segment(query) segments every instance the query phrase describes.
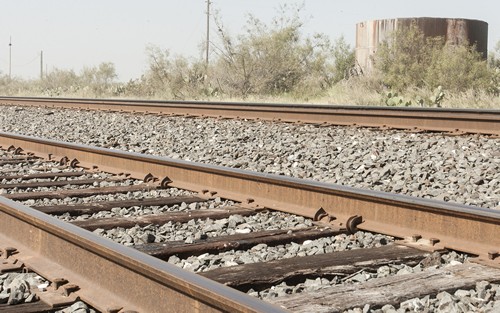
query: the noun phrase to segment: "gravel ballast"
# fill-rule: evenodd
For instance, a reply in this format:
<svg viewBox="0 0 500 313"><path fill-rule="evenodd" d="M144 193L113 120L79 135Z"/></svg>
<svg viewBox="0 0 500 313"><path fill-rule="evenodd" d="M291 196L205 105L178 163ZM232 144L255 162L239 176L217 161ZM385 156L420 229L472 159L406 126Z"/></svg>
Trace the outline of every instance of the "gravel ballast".
<svg viewBox="0 0 500 313"><path fill-rule="evenodd" d="M415 134L399 131L381 131L363 128L328 127L249 121L167 117L81 111L4 107L0 113L0 131L13 132L27 135L163 156L295 177L473 205L488 208L500 209L500 140L480 135L450 136L439 134ZM220 220L191 221L187 223L171 223L126 229L120 228L105 231L98 228L95 233L125 245L182 240L188 243L203 237L213 237L261 230L307 227L313 225L309 219L276 212L264 212L252 217L235 216ZM183 259L176 256L170 257L169 262L190 271L201 272L221 267L323 253L391 244L394 239L386 236L360 232L353 235L342 235L277 246L258 245L248 250L223 252L218 254L204 254ZM381 308L358 308L348 312L441 312L494 311L500 309L500 286L481 281L475 288L406 301L395 307L388 305ZM341 284L353 284L391 275L401 275L426 270L425 266L393 265L380 268L376 273L362 271L348 278L342 277L310 279L289 287L285 283L263 290L249 290L250 294L266 300L287 294L313 291ZM208 202L149 208L136 207L115 209L75 218L68 215L58 216L64 220L155 214L170 211L199 210L223 207L234 203L220 199L215 199ZM76 200L80 203L108 200L121 200L135 198L138 194L131 193L122 195L28 201L26 205L47 205L71 203ZM466 256L451 252L438 258L439 262L429 267L451 266L467 262ZM193 193L175 189L146 191L142 197L189 195ZM15 165L9 168L23 170L21 166Z"/></svg>
<svg viewBox="0 0 500 313"><path fill-rule="evenodd" d="M427 133L419 134L400 131L382 131L364 128L340 127L326 127L255 121L169 117L115 113L4 106L0 112L0 130L34 136L187 160L308 179L357 187L454 202L488 208L500 209L500 140L480 135L449 136L439 133Z"/></svg>
<svg viewBox="0 0 500 313"><path fill-rule="evenodd" d="M36 288L46 282L43 278L34 273L6 273L1 275L0 276L0 304L5 304L12 305L24 303L28 303L39 300L31 288Z"/></svg>

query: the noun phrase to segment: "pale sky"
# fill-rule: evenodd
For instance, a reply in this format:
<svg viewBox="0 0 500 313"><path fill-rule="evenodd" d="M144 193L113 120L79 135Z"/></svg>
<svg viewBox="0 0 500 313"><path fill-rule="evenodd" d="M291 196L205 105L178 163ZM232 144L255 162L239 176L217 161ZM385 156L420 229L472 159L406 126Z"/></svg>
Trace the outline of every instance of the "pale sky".
<svg viewBox="0 0 500 313"><path fill-rule="evenodd" d="M103 62L114 62L120 82L138 78L146 69L146 46L154 45L191 58L202 58L200 48L206 36L206 0L134 0L24 0L10 1L2 0L0 15L0 73L9 74L9 37L12 37L12 77L38 78L40 71L40 51L43 50L45 68L74 69L78 74L84 66L95 66ZM488 49L491 51L500 39L500 2L493 0L453 0L370 0L362 1L306 0L302 1L266 0L212 0L212 8L218 10L226 29L233 35L241 34L249 13L266 22L275 16L280 5L286 3L296 3L305 5L301 15L305 23L304 30L305 34L324 33L333 41L342 35L354 48L356 23L369 20L403 17L437 17L479 19L489 23ZM216 35L216 28L212 21L211 34L213 39Z"/></svg>

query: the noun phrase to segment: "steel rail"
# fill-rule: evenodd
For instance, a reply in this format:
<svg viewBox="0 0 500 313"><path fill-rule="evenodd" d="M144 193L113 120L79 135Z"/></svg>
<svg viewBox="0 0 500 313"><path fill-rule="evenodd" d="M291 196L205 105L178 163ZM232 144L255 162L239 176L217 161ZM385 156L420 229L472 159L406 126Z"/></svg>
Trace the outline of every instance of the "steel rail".
<svg viewBox="0 0 500 313"><path fill-rule="evenodd" d="M18 250L8 258L1 254L3 264L19 262L53 282L63 278L73 285L77 285L79 290L73 294L102 312L116 313L121 312L243 312L286 312L280 308L198 275L181 269L173 265L101 237L90 232L0 196L0 249L12 247Z"/></svg>
<svg viewBox="0 0 500 313"><path fill-rule="evenodd" d="M500 244L500 211L376 191L366 190L269 174L265 174L198 163L106 149L42 139L7 133L0 133L0 146L20 148L42 157L73 159L83 167L94 168L116 173L129 173L132 177L139 178L152 175L170 186L191 190L243 202L248 205L269 208L301 215L332 223L337 226L355 230L359 229L391 235L402 238L423 238L415 244L426 244L434 249L449 248L477 255L479 260L498 266L500 262L498 251Z"/></svg>
<svg viewBox="0 0 500 313"><path fill-rule="evenodd" d="M78 109L99 110L123 112L135 112L178 115L270 120L331 125L348 125L368 127L379 127L414 130L473 133L496 135L500 135L500 110L454 109L431 108L387 107L363 106L312 105L298 104L266 104L231 102L168 101L138 100L57 98L22 97L0 97L0 105L23 105Z"/></svg>

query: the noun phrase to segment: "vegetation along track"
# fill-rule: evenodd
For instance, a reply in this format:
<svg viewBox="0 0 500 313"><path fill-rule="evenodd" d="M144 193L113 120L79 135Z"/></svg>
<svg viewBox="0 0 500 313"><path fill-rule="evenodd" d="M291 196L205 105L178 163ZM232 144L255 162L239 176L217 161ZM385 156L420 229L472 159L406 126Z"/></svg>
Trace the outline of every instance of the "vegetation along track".
<svg viewBox="0 0 500 313"><path fill-rule="evenodd" d="M0 97L0 104L9 105L22 105L41 106L57 108L68 108L102 110L120 112L136 112L186 116L205 116L231 118L270 120L328 125L342 125L376 127L400 129L409 129L415 131L440 131L458 133L471 133L500 135L500 115L498 110L448 109L426 108L346 106L314 105L280 104L258 104L222 102L174 101L162 101L90 99L48 98L22 97Z"/></svg>
<svg viewBox="0 0 500 313"><path fill-rule="evenodd" d="M499 211L423 199L221 167L41 139L1 132L0 145L4 150L1 157L3 197L0 204L0 243L3 271L23 268L32 270L59 287L53 296L38 292L42 300L57 297L52 303L61 303L61 292L80 298L100 311L178 312L182 311L279 312L285 309L298 312L334 312L356 307L379 307L402 302L431 295L441 294L440 305L451 305L443 293L476 286L475 297L495 297L500 293L492 283L500 281L499 245L500 215ZM456 250L473 256L466 263L442 268L440 254L446 250ZM226 285L263 297L284 284L294 286L268 300L275 304L269 304L222 285ZM403 273L409 266L430 269L395 276L381 275L401 263ZM349 250L351 243L337 242L343 238L363 238L358 248L366 246L370 248ZM239 255L233 250L266 251L259 256ZM326 288L305 288L315 279ZM272 245L287 256L273 258ZM371 270L380 274L378 278L364 282ZM199 272L195 275L159 259ZM396 244L388 245L393 239L371 233L380 233L397 238ZM101 236L110 238L135 248L115 244ZM210 259L209 255L222 254L227 249L230 254ZM270 229L258 228L261 222L270 225ZM181 227L185 235L176 235ZM350 280L358 283L338 284ZM243 257L254 259L243 262Z"/></svg>

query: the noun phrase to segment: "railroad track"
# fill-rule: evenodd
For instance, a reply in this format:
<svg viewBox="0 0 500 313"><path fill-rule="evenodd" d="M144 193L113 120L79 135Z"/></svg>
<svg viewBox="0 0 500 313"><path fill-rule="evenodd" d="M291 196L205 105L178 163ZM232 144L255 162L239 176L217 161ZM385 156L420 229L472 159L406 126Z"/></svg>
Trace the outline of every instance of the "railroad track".
<svg viewBox="0 0 500 313"><path fill-rule="evenodd" d="M0 97L0 105L16 105L55 108L63 108L97 110L112 112L128 112L190 117L194 116L203 117L231 118L278 121L285 122L317 124L325 126L334 125L342 125L368 127L379 127L385 129L404 129L416 132L429 131L437 131L458 134L473 133L500 136L500 114L498 110L450 109L426 108L391 107L349 106L282 104L268 104L225 102L173 101L159 101L99 99L49 98L25 97Z"/></svg>
<svg viewBox="0 0 500 313"><path fill-rule="evenodd" d="M178 312L182 311L281 312L286 309L296 312L335 312L368 305L372 308L447 291L472 287L481 281L500 282L499 232L500 228L500 212L486 209L258 173L41 139L0 132L1 160L1 186L4 197L0 199L0 243L3 271L30 269L50 281L55 290L36 291L43 303L50 306L38 311L52 310L51 306L67 305L78 298L102 312ZM348 282L397 264L432 267L440 263L440 254L454 250L470 254L469 262L449 267L429 269L403 275L380 277L366 282L340 284L331 282ZM367 249L350 249L335 240L362 237L373 232L390 236L362 243ZM266 252L267 256L247 262L230 254L253 249ZM299 293L284 290L276 297L267 298L268 303L238 291L259 295L271 293L289 283L289 289L305 289ZM274 251L266 247L297 250L286 258L272 258ZM309 290L303 286L317 279L329 286ZM272 220L272 230L257 227L260 222ZM180 228L184 228L184 237L169 236ZM190 269L198 274L187 272L165 261ZM141 233L132 239L125 229ZM211 235L211 231L223 229L225 235ZM104 236L130 246L126 247L102 238ZM205 262L208 255L223 255ZM146 214L136 207L149 209ZM164 225L153 231L153 225Z"/></svg>

